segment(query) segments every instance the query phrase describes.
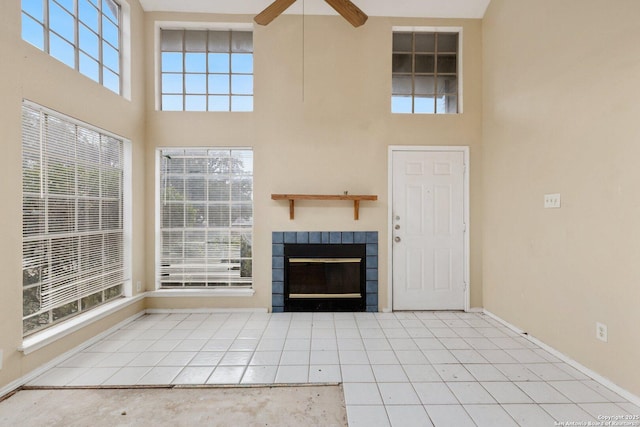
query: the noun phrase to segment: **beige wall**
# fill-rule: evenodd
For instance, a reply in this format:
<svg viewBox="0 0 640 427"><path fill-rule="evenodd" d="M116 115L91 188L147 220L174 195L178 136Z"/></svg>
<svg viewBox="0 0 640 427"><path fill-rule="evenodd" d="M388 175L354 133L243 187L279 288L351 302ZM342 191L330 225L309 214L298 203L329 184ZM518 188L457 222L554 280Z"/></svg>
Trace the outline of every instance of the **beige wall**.
<svg viewBox="0 0 640 427"><path fill-rule="evenodd" d="M27 356L17 350L22 343L22 273L21 269L22 235L21 108L23 98L130 139L132 143L133 163L133 200L142 198L145 168L143 154L144 132L144 96L142 50L142 37L133 37L132 48L133 55L132 72L133 87L131 101L125 100L23 41L20 34L20 1L3 2L0 17L0 49L2 60L0 84L0 139L3 151L0 157L0 193L4 199L0 207L0 260L0 271L2 295L0 299L0 349L4 351L3 365L0 371L0 388L22 376L38 366L78 345L89 338L144 308L142 301ZM133 208L133 280L144 280L144 204L136 204ZM136 0L130 2L134 30L142 27L142 11Z"/></svg>
<svg viewBox="0 0 640 427"><path fill-rule="evenodd" d="M256 26L254 32L255 108L253 113L204 113L158 112L154 110L154 51L147 49L147 188L154 188L154 153L159 146L250 146L254 148L255 189L254 196L254 287L257 293L253 298L181 300L170 303L181 307L216 306L271 307L271 232L296 230L379 231L380 310L387 307L387 204L387 150L389 145L467 145L471 147L471 306L482 306L480 209L481 197L481 20L372 19L356 30L339 17L316 17L282 16L266 27ZM444 116L422 115L391 115L390 110L392 29L393 25L464 26L464 114ZM287 203L271 201L271 193L339 194L346 190L353 194L377 194L379 201L361 203L360 221L353 221L353 206L343 202L297 202L295 221L289 220ZM155 21L251 22L251 16L228 16L151 13L146 15L146 46L152 46ZM150 220L147 225L147 248L154 248L155 224ZM154 260L150 252L147 261L147 284L155 277ZM150 215L154 209L154 193L147 190L146 207ZM153 307L161 301L150 301Z"/></svg>
<svg viewBox="0 0 640 427"><path fill-rule="evenodd" d="M640 193L637 189L640 176L637 160L640 156L640 45L640 3L634 0L610 2L591 0L542 0L531 2L492 0L483 23L484 54L483 213L483 263L484 307L637 395L640 394L640 329L640 224ZM562 193L562 209L543 209L544 193ZM609 343L595 340L596 321L608 324Z"/></svg>

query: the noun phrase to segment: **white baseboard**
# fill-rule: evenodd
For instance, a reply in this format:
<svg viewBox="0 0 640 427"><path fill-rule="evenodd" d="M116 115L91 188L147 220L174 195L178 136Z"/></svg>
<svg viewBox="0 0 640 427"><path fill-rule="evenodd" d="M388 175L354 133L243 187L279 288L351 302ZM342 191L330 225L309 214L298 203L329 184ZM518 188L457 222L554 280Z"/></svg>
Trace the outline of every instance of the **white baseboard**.
<svg viewBox="0 0 640 427"><path fill-rule="evenodd" d="M121 298L90 310L61 323L48 328L23 339L23 343L18 350L27 355L79 330L93 323L103 319L127 307L140 301L144 298L144 293L136 296L127 298Z"/></svg>
<svg viewBox="0 0 640 427"><path fill-rule="evenodd" d="M640 407L640 397L619 386L605 377L586 367L573 359L541 341L516 327L498 316L487 310L483 310L483 313L540 347L547 351L557 358L561 360L612 391L636 405Z"/></svg>
<svg viewBox="0 0 640 427"><path fill-rule="evenodd" d="M8 384L0 389L0 398L23 386L48 370L54 367L66 359L96 343L131 322L145 314L144 310L122 321L108 329L90 338L79 345L49 361L23 376Z"/></svg>
<svg viewBox="0 0 640 427"><path fill-rule="evenodd" d="M179 298L183 297L196 298L214 298L237 297L251 297L255 294L255 290L251 288L245 288L239 289L235 288L227 289L217 289L161 289L147 292L145 297L152 298Z"/></svg>
<svg viewBox="0 0 640 427"><path fill-rule="evenodd" d="M131 322L146 314L209 313L268 313L268 308L204 308L200 309L149 309L143 310L128 318L122 321L110 328L96 335L79 345L47 362L25 375L0 388L0 398L23 386L49 369L53 368L63 361L87 348Z"/></svg>
<svg viewBox="0 0 640 427"><path fill-rule="evenodd" d="M0 389L0 398L19 388L68 358L90 346L145 314L200 313L268 313L267 308L242 308L238 309L228 308L205 308L201 309L150 309L144 310L124 320L68 351L56 357L25 375L6 385ZM488 310L473 308L468 312L481 312L550 353L559 359L636 405L640 407L640 397L624 389L601 375L582 365L571 358L521 330Z"/></svg>
<svg viewBox="0 0 640 427"><path fill-rule="evenodd" d="M151 314L179 314L192 313L196 314L219 313L268 313L268 308L195 308L193 309L146 309L144 313Z"/></svg>

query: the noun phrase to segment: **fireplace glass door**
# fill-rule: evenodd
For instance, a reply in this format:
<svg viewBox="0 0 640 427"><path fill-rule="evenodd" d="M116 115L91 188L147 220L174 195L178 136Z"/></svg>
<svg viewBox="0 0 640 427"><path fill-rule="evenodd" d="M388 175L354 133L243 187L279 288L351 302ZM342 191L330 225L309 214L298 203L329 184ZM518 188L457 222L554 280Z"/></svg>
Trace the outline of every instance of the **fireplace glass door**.
<svg viewBox="0 0 640 427"><path fill-rule="evenodd" d="M289 298L360 298L360 268L361 258L289 258Z"/></svg>
<svg viewBox="0 0 640 427"><path fill-rule="evenodd" d="M285 260L284 267L284 311L364 311L366 298L366 248L364 244L284 244L284 251Z"/></svg>

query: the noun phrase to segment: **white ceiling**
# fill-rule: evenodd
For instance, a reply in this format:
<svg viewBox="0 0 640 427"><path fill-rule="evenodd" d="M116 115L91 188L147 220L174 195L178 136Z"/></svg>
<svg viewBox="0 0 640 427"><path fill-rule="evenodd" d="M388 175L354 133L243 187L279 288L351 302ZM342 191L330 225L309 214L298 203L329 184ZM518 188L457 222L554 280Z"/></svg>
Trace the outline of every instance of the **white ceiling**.
<svg viewBox="0 0 640 427"><path fill-rule="evenodd" d="M445 18L482 18L490 0L353 0L355 4L369 16L414 17ZM256 15L270 4L272 0L140 0L144 11L192 12L205 13L240 14ZM298 0L284 13L302 14L304 5L304 14L313 15L331 15L336 14L334 10L322 0Z"/></svg>

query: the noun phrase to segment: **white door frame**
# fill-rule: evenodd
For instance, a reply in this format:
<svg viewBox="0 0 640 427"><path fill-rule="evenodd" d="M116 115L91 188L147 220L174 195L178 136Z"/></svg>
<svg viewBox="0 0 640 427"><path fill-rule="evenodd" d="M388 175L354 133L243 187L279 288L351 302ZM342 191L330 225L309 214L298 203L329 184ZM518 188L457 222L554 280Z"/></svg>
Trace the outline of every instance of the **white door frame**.
<svg viewBox="0 0 640 427"><path fill-rule="evenodd" d="M388 276L387 280L388 284L388 304L384 311L389 312L393 312L393 244L392 240L393 230L392 226L393 204L393 153L405 151L432 152L460 152L464 154L463 200L463 213L465 226L463 246L464 310L470 311L470 242L469 211L469 146L388 146L388 212L387 219L388 223L387 242L388 266L387 270Z"/></svg>

